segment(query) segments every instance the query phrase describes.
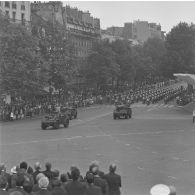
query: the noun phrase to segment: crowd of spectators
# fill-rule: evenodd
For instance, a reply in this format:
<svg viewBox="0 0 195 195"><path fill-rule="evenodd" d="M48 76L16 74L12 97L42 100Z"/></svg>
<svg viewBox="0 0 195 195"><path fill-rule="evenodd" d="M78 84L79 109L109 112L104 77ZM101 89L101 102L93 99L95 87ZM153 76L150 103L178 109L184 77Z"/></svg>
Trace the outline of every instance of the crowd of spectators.
<svg viewBox="0 0 195 195"><path fill-rule="evenodd" d="M66 195L120 195L121 181L121 176L115 173L117 168L115 164L110 164L108 173L105 173L99 169L99 165L98 161L93 161L89 166L89 170L87 170L85 175L82 176L78 167L74 166L71 166L69 171L65 173L60 173L58 169L53 169L51 163L47 162L44 170L42 170L40 162L36 162L34 165L34 169L30 166L28 166L27 162L23 161L19 165L12 168L10 173L8 173L4 164L0 165L0 194L3 195Z"/></svg>
<svg viewBox="0 0 195 195"><path fill-rule="evenodd" d="M121 176L115 173L117 168L116 164L110 164L109 167L108 173L104 173L103 171L99 169L99 161L94 161L90 163L89 168L84 175L81 175L79 168L74 165L70 167L70 171L62 173L58 170L53 168L51 163L47 162L43 171L40 162L36 162L33 168L26 163L28 162L22 161L19 165L15 166L11 169L10 173L8 173L4 164L0 164L0 195L121 195L121 189L122 185L121 180ZM150 190L150 195L157 195L161 194L166 195L176 195L176 190L174 186L169 186L162 184L158 184L153 186Z"/></svg>
<svg viewBox="0 0 195 195"><path fill-rule="evenodd" d="M76 108L89 106L93 104L108 104L127 103L131 104L140 101L147 104L154 103L163 99L167 103L170 99L175 98L175 94L180 94L181 91L179 87L177 89L173 89L171 86L174 82L166 82L162 82L154 83L137 85L133 87L128 88L112 89L101 90L89 89L83 90L79 92L69 91L66 96L66 98L62 97L58 95L47 95L31 98L27 98L22 100L21 98L13 98L11 103L7 104L2 101L0 105L1 105L0 112L0 121L7 121L20 120L25 118L29 118L47 113L56 106L75 106Z"/></svg>

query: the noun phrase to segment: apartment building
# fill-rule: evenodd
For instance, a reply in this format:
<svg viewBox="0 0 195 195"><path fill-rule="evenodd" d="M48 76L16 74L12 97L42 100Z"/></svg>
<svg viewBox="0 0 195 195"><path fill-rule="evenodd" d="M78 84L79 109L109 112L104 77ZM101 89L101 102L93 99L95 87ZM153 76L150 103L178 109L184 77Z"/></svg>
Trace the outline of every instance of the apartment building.
<svg viewBox="0 0 195 195"><path fill-rule="evenodd" d="M29 24L31 20L31 11L30 2L28 1L0 1L0 10L3 14L9 18L11 22L18 23L22 23L24 25Z"/></svg>
<svg viewBox="0 0 195 195"><path fill-rule="evenodd" d="M62 30L64 30L66 34L66 38L74 45L75 50L74 52L77 57L84 58L88 56L91 49L94 41L98 41L100 38L100 20L97 18L92 17L90 13L82 11L77 8L73 8L69 6L63 6L62 2L50 2L44 3L38 2L40 3L32 3L31 5L32 19L32 25L37 26L38 23L35 20L41 19L43 21L53 23L54 25L58 24L58 26L61 26Z"/></svg>

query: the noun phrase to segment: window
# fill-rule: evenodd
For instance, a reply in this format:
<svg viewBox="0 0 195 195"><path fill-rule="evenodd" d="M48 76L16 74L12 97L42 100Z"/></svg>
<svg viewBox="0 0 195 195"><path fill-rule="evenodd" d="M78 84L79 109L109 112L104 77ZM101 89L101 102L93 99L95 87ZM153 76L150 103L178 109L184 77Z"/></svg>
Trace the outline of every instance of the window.
<svg viewBox="0 0 195 195"><path fill-rule="evenodd" d="M21 15L21 18L22 24L25 24L25 16L23 12Z"/></svg>
<svg viewBox="0 0 195 195"><path fill-rule="evenodd" d="M13 12L12 15L13 20L15 23L16 17L16 12Z"/></svg>
<svg viewBox="0 0 195 195"><path fill-rule="evenodd" d="M9 12L10 11L6 11L6 16L9 17L10 17Z"/></svg>
<svg viewBox="0 0 195 195"><path fill-rule="evenodd" d="M16 3L17 2L12 2L12 9L16 9L17 8Z"/></svg>
<svg viewBox="0 0 195 195"><path fill-rule="evenodd" d="M7 1L5 1L5 7L10 8L10 3Z"/></svg>
<svg viewBox="0 0 195 195"><path fill-rule="evenodd" d="M21 5L21 10L25 10L25 5Z"/></svg>

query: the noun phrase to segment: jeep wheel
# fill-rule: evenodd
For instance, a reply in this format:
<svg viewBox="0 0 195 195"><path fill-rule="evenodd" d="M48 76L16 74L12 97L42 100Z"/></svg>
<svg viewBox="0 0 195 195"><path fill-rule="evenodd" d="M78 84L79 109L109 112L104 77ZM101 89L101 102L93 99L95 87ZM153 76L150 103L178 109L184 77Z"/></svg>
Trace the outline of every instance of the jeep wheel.
<svg viewBox="0 0 195 195"><path fill-rule="evenodd" d="M59 122L54 123L54 127L53 125L54 129L58 129L59 127Z"/></svg>
<svg viewBox="0 0 195 195"><path fill-rule="evenodd" d="M65 128L68 128L69 126L69 121L68 119L64 125Z"/></svg>
<svg viewBox="0 0 195 195"><path fill-rule="evenodd" d="M48 127L44 124L41 124L41 128L44 130Z"/></svg>
<svg viewBox="0 0 195 195"><path fill-rule="evenodd" d="M128 115L125 115L125 119L128 119Z"/></svg>
<svg viewBox="0 0 195 195"><path fill-rule="evenodd" d="M116 120L116 116L114 115L113 114L113 119Z"/></svg>
<svg viewBox="0 0 195 195"><path fill-rule="evenodd" d="M77 114L75 114L74 118L76 119L77 118Z"/></svg>
<svg viewBox="0 0 195 195"><path fill-rule="evenodd" d="M129 115L129 119L130 118L133 116Z"/></svg>

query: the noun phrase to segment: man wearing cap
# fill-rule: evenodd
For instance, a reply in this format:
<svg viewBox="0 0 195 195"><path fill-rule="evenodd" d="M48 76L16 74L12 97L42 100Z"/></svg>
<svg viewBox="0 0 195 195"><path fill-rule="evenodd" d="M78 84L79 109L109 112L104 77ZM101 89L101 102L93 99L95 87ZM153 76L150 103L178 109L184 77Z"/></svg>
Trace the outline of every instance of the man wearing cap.
<svg viewBox="0 0 195 195"><path fill-rule="evenodd" d="M101 188L97 186L94 185L94 175L92 173L88 173L86 176L87 186L86 195L102 195Z"/></svg>
<svg viewBox="0 0 195 195"><path fill-rule="evenodd" d="M8 195L8 192L6 190L8 183L6 179L6 178L1 175L0 176L0 195Z"/></svg>
<svg viewBox="0 0 195 195"><path fill-rule="evenodd" d="M115 173L116 169L116 165L115 164L111 164L109 167L109 173L104 176L104 177L108 184L109 193L107 194L112 195L120 195L121 193L120 194L121 182L121 176Z"/></svg>

